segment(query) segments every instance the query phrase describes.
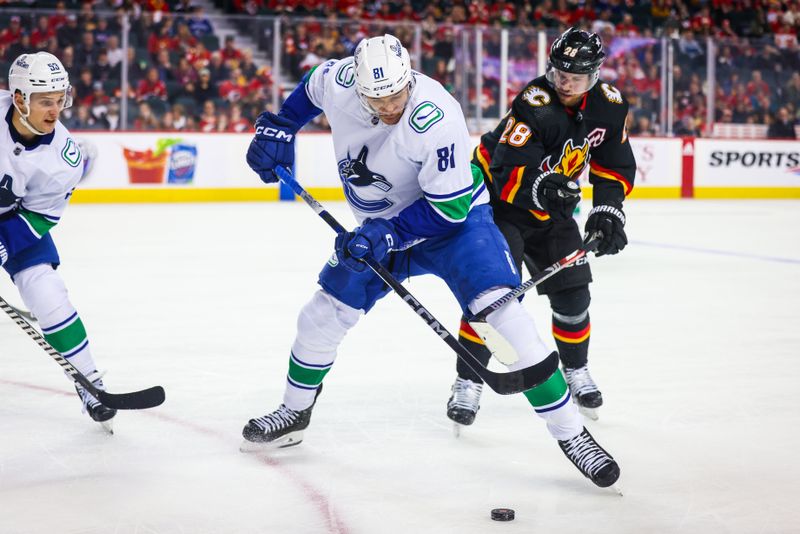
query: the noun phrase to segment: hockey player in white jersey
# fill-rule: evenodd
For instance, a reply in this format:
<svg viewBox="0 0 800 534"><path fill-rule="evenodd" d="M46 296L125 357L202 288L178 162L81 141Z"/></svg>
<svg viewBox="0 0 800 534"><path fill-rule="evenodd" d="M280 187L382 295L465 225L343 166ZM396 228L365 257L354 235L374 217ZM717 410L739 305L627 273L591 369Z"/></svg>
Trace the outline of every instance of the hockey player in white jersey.
<svg viewBox="0 0 800 534"><path fill-rule="evenodd" d="M49 53L21 54L11 65L8 78L10 91L0 91L0 179L0 264L8 272L25 303L38 320L44 338L63 356L100 389L104 389L91 354L84 325L68 298L66 286L55 269L61 263L50 231L58 222L83 171L82 155L78 145L59 121L60 112L71 105L71 90L67 72L57 57ZM109 429L116 410L105 407L81 386L76 384L76 389L85 410L91 418Z"/></svg>
<svg viewBox="0 0 800 534"><path fill-rule="evenodd" d="M301 442L324 378L333 365L339 344L349 330L389 289L360 259L370 255L389 269L400 280L419 274L435 274L446 282L464 311L478 312L521 282L505 241L493 222L488 193L479 172L472 172L470 162L471 142L460 106L438 82L411 70L408 52L395 36L387 35L361 40L352 57L327 62L310 71L276 114L263 112L256 121L256 134L248 150L247 161L265 182L276 182L275 166L293 167L295 135L302 126L323 111L329 121L345 197L360 225L352 232L336 236L334 253L318 277L321 288L300 312L295 340L291 349L286 387L282 404L276 411L250 420L243 430L244 450L293 446ZM557 355L540 339L533 320L516 300L487 316L487 320L516 351L520 359L508 368L513 370L538 364L551 378L524 393L568 458L599 487L612 485L619 477L619 466L586 432L557 363Z"/></svg>

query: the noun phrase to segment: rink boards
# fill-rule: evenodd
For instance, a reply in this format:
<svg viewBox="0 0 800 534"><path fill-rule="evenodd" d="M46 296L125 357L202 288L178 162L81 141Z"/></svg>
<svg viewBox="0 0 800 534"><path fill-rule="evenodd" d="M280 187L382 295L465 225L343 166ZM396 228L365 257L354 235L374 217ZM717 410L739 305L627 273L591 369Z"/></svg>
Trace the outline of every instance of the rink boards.
<svg viewBox="0 0 800 534"><path fill-rule="evenodd" d="M73 135L83 150L86 174L74 196L74 202L271 201L292 197L281 192L278 185L264 185L247 165L244 157L252 135L231 133L133 132L117 133L79 132ZM637 162L637 176L632 198L800 198L800 141L788 141L639 137L631 139ZM332 142L328 133L305 133L297 137L296 175L308 190L321 200L343 200ZM591 187L582 176L584 198L591 198ZM477 145L478 135L472 139Z"/></svg>

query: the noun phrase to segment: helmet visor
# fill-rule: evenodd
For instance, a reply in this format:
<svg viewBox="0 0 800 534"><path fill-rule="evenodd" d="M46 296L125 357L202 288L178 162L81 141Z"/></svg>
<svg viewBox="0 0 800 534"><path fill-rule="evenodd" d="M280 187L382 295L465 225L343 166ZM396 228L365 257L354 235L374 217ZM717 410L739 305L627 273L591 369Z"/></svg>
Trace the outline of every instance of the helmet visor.
<svg viewBox="0 0 800 534"><path fill-rule="evenodd" d="M566 72L558 69L551 65L549 65L546 73L546 77L551 86L560 93L567 95L579 95L588 92L594 85L597 80L598 75L597 71L586 74L581 74Z"/></svg>

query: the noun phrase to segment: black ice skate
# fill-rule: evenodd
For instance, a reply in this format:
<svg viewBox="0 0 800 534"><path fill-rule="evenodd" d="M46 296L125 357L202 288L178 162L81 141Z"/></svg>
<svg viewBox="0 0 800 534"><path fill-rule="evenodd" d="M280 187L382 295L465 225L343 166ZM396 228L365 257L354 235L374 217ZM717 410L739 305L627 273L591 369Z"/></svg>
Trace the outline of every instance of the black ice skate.
<svg viewBox="0 0 800 534"><path fill-rule="evenodd" d="M88 413L92 420L101 424L106 431L113 434L112 420L116 414L117 410L105 406L80 384L75 382L75 388L83 404L83 412ZM101 376L96 371L87 376L95 387L101 390L105 390Z"/></svg>
<svg viewBox="0 0 800 534"><path fill-rule="evenodd" d="M239 450L245 452L268 449L285 448L300 444L303 439L303 431L308 427L313 408L323 386L319 385L314 401L309 408L299 411L293 410L281 404L277 410L264 416L249 420L242 433L245 440Z"/></svg>
<svg viewBox="0 0 800 534"><path fill-rule="evenodd" d="M596 485L602 488L612 486L618 480L620 473L619 467L615 460L603 449L596 442L585 427L579 435L571 439L558 442L560 447L569 460L588 478Z"/></svg>
<svg viewBox="0 0 800 534"><path fill-rule="evenodd" d="M460 432L460 425L467 426L472 424L480 407L479 403L483 385L470 380L457 377L451 389L452 394L448 401L447 408L447 415L455 424L454 431L457 437Z"/></svg>
<svg viewBox="0 0 800 534"><path fill-rule="evenodd" d="M564 368L565 376L572 396L578 406L581 413L593 420L598 420L597 408L601 407L603 403L602 395L590 374L587 365L579 368Z"/></svg>

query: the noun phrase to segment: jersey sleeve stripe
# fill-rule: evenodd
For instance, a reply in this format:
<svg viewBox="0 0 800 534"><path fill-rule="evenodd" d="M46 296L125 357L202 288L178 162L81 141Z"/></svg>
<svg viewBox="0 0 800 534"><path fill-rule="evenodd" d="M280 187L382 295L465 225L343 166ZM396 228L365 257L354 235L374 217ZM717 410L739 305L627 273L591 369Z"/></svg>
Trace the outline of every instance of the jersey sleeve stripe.
<svg viewBox="0 0 800 534"><path fill-rule="evenodd" d="M500 195L501 199L509 203L513 203L515 197L522 183L522 177L524 174L525 166L520 167L516 167L511 171L508 182L503 188Z"/></svg>
<svg viewBox="0 0 800 534"><path fill-rule="evenodd" d="M633 189L633 185L619 174L609 169L605 168L594 162L590 163L590 172L598 177L610 180L616 181L622 184L627 197Z"/></svg>
<svg viewBox="0 0 800 534"><path fill-rule="evenodd" d="M548 213L544 211L534 210L529 210L530 213L537 219L541 221L545 221L550 219L550 217Z"/></svg>
<svg viewBox="0 0 800 534"><path fill-rule="evenodd" d="M490 162L491 158L487 150L483 144L479 144L476 148L474 152L474 157L479 163L485 177L491 182L493 179L490 170Z"/></svg>
<svg viewBox="0 0 800 534"><path fill-rule="evenodd" d="M440 201L454 199L469 193L475 188L471 185L466 187L461 190L452 193L444 194L436 194L424 192L426 198L432 201Z"/></svg>
<svg viewBox="0 0 800 534"><path fill-rule="evenodd" d="M472 202L472 195L463 195L461 197L442 202L429 201L430 204L439 215L448 222L457 223L463 222L466 218Z"/></svg>

